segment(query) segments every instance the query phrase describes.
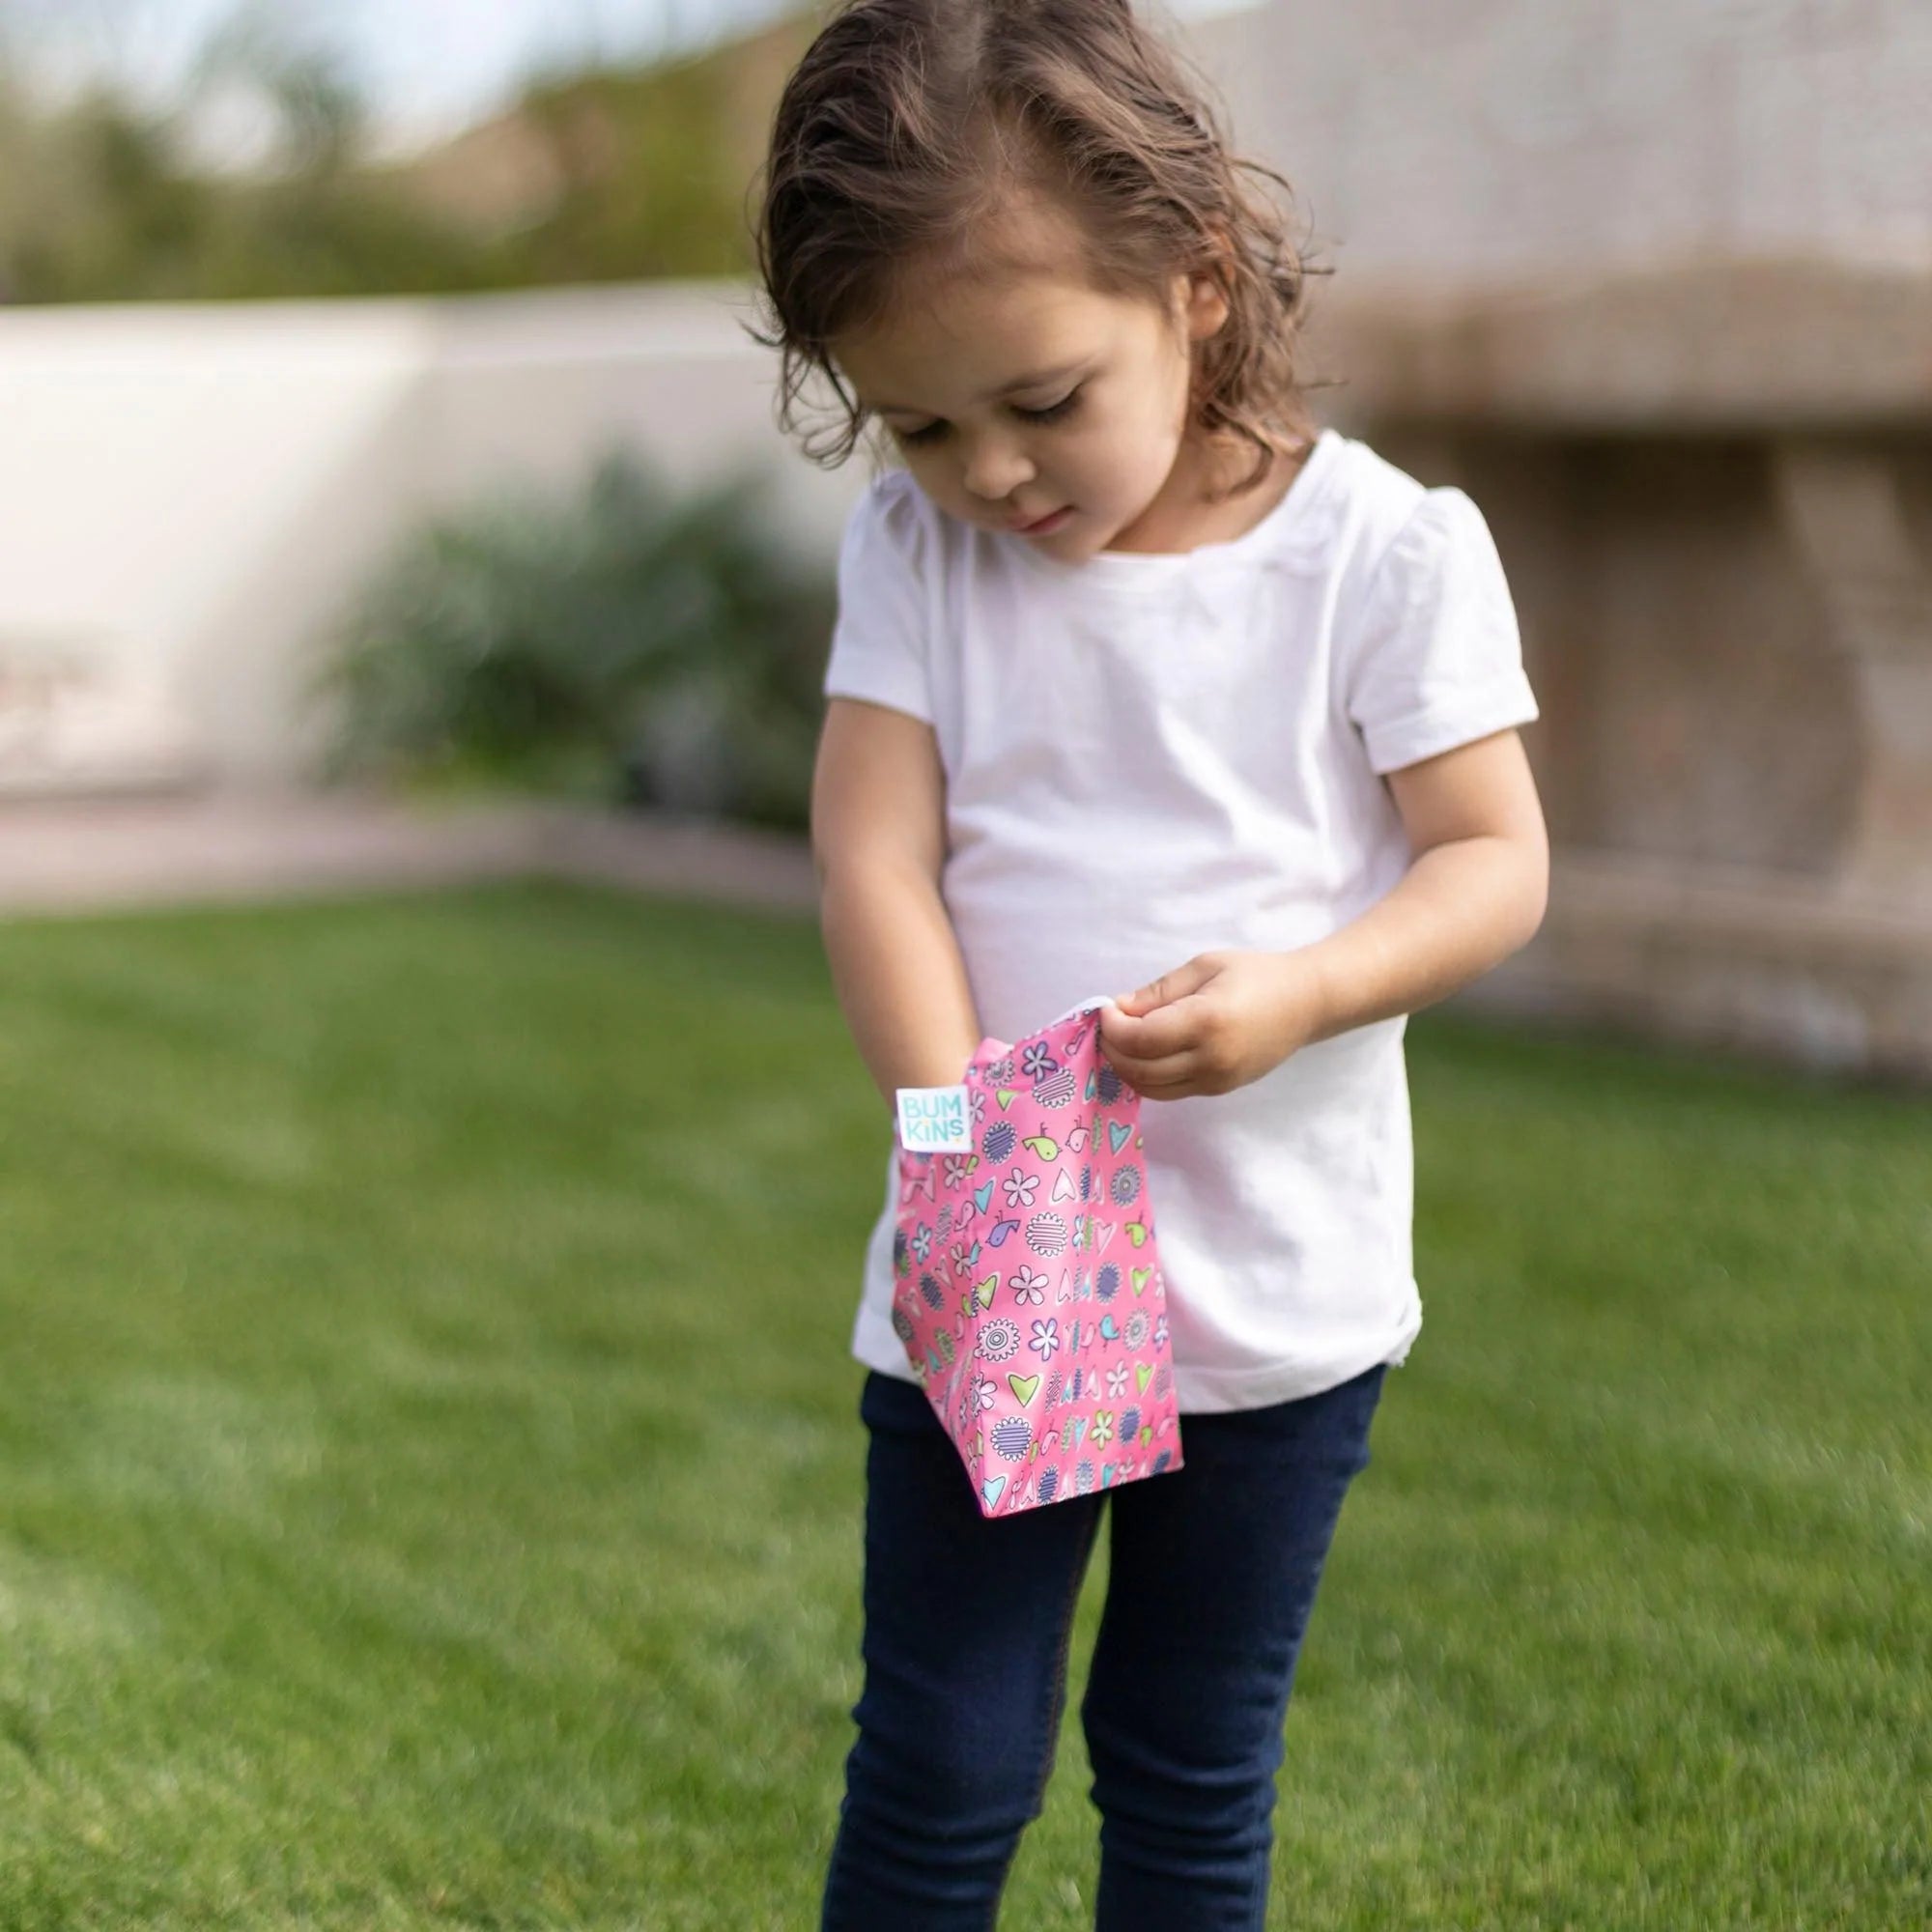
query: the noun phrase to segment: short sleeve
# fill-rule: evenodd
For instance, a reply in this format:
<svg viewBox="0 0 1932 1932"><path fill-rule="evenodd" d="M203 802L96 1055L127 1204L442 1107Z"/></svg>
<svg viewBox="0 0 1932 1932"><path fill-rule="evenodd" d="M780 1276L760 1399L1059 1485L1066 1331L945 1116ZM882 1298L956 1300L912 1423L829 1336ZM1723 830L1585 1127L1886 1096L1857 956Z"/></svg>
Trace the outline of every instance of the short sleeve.
<svg viewBox="0 0 1932 1932"><path fill-rule="evenodd" d="M1345 669L1347 714L1362 734L1372 768L1380 776L1500 730L1535 721L1539 710L1524 670L1517 616L1494 541L1477 505L1459 488L1430 488L1378 563Z"/></svg>
<svg viewBox="0 0 1932 1932"><path fill-rule="evenodd" d="M853 505L843 532L837 575L837 611L823 695L855 697L902 710L931 724L934 715L928 678L926 567L931 543L912 493L919 487L902 472L892 472L874 481Z"/></svg>

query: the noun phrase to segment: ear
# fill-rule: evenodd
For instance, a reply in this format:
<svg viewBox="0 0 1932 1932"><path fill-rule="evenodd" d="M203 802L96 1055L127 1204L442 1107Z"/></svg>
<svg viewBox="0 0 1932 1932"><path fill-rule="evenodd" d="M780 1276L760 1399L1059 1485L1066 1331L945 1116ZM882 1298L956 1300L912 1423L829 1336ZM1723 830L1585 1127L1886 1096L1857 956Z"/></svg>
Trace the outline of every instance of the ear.
<svg viewBox="0 0 1932 1932"><path fill-rule="evenodd" d="M1226 325L1230 312L1230 304L1220 283L1210 276L1199 275L1192 278L1188 311L1190 339L1197 340L1212 337Z"/></svg>
<svg viewBox="0 0 1932 1932"><path fill-rule="evenodd" d="M1177 310L1183 318L1189 341L1200 341L1215 335L1226 324L1231 310L1225 284L1220 275L1208 270L1198 270L1190 274L1178 275L1175 280Z"/></svg>

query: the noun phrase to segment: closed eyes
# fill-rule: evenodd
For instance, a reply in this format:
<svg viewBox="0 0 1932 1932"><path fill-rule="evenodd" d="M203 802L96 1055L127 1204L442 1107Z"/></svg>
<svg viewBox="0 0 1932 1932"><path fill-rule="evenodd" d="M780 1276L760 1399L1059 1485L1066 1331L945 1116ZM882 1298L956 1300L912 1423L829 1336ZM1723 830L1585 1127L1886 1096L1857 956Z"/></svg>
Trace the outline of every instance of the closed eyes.
<svg viewBox="0 0 1932 1932"><path fill-rule="evenodd" d="M1081 386L1077 386L1058 402L1038 409L1028 409L1014 404L1014 412L1024 420L1041 424L1049 424L1062 420L1071 413L1081 393ZM914 431L895 431L897 440L905 444L920 445L935 442L946 434L948 426L942 419Z"/></svg>

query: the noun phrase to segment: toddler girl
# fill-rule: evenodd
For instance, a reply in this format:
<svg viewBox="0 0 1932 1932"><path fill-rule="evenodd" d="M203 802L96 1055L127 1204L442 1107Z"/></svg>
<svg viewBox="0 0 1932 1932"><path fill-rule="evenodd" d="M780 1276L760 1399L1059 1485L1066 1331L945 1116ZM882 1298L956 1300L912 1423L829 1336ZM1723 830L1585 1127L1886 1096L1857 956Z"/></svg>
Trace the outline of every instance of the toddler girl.
<svg viewBox="0 0 1932 1932"><path fill-rule="evenodd" d="M1038 1813L1064 1706L1070 1621L1103 1511L1112 1515L1108 1592L1081 1712L1101 1828L1096 1923L1110 1932L1264 1925L1286 1702L1318 1578L1383 1383L1419 1330L1404 1020L1524 945L1543 918L1548 858L1542 813L1516 728L1537 717L1498 555L1477 506L1309 419L1293 366L1305 269L1248 176L1178 63L1123 0L857 0L826 23L787 84L776 120L757 237L785 430L809 377L829 382L840 413L807 453L836 464L876 421L900 458L859 497L845 531L811 814L825 942L839 1003L890 1115L897 1088L955 1084L983 1035L1020 1038L1102 986L1131 987L1100 1020L1107 1061L1142 1096L1148 1193L1158 1218L1185 1462L1165 1474L988 1520L893 1329L895 1147L867 1255L852 1351L866 1368L865 1682L823 1900L823 1925L897 1932L990 1925L1022 1827Z"/></svg>

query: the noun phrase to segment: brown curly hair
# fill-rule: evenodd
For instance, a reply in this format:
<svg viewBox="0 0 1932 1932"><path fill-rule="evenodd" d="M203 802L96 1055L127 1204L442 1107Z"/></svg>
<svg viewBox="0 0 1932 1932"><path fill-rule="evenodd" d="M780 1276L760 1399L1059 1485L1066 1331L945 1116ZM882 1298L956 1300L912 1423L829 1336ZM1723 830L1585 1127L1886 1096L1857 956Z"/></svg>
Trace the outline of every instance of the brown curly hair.
<svg viewBox="0 0 1932 1932"><path fill-rule="evenodd" d="M1224 495L1238 495L1263 481L1276 453L1292 455L1314 434L1293 362L1306 274L1321 273L1287 239L1285 213L1241 177L1255 175L1293 193L1275 170L1231 154L1208 90L1136 15L1131 0L851 0L824 23L787 82L776 112L768 155L753 191L763 200L755 230L766 327L748 332L781 354L777 422L792 435L803 387L816 371L843 404L843 419L802 445L824 468L843 464L867 418L831 358L832 341L888 317L900 291L968 261L986 217L1020 201L1041 198L1073 215L1085 238L1087 277L1098 292L1165 303L1176 273L1209 275L1228 301L1228 321L1196 349L1190 416L1211 439L1235 438L1256 449L1255 468Z"/></svg>

